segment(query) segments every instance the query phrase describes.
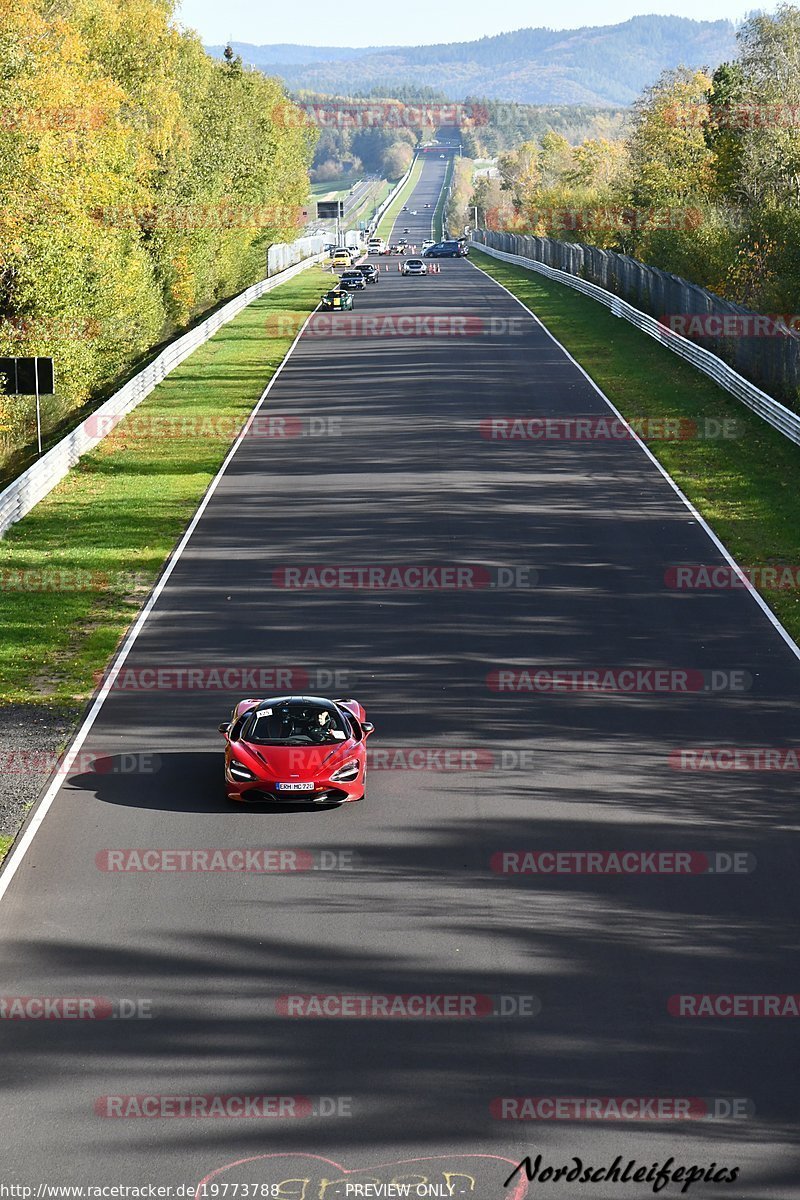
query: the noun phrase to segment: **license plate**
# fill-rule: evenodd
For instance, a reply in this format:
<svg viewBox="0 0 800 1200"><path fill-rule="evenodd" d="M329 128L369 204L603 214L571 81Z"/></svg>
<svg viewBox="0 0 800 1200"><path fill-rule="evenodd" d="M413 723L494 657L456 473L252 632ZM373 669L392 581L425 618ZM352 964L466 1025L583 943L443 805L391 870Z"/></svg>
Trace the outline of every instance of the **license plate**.
<svg viewBox="0 0 800 1200"><path fill-rule="evenodd" d="M313 782L291 782L287 783L276 783L276 789L282 791L310 791L314 789L314 785Z"/></svg>

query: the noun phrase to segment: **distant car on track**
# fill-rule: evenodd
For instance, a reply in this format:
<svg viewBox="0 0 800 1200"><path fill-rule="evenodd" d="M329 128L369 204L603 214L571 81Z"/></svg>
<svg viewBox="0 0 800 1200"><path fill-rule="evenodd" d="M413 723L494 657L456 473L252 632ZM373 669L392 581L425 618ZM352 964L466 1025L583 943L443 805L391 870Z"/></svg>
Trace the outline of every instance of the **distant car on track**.
<svg viewBox="0 0 800 1200"><path fill-rule="evenodd" d="M426 275L428 268L421 258L412 258L407 260L402 264L401 273L404 275Z"/></svg>
<svg viewBox="0 0 800 1200"><path fill-rule="evenodd" d="M353 296L347 291L342 291L338 289L332 289L321 296L321 308L326 311L345 310L353 310Z"/></svg>
<svg viewBox="0 0 800 1200"><path fill-rule="evenodd" d="M455 240L448 240L436 243L424 251L424 257L428 258L445 257L460 257L465 256L468 252L468 248L463 244Z"/></svg>
<svg viewBox="0 0 800 1200"><path fill-rule="evenodd" d="M367 285L367 281L361 272L357 270L351 270L343 273L340 279L340 286L343 290L352 291L364 290Z"/></svg>
<svg viewBox="0 0 800 1200"><path fill-rule="evenodd" d="M244 699L235 706L230 721L218 725L225 739L224 781L227 798L234 802L262 804L296 802L330 806L364 799L366 779L366 742L374 728L366 719L365 708L354 699L331 700L316 696L285 695L268 699Z"/></svg>
<svg viewBox="0 0 800 1200"><path fill-rule="evenodd" d="M380 270L375 264L367 263L358 266L354 269L363 276L367 283L376 283L380 281Z"/></svg>
<svg viewBox="0 0 800 1200"><path fill-rule="evenodd" d="M436 244L434 241L429 239L422 242L421 252L424 254L426 250L430 248Z"/></svg>

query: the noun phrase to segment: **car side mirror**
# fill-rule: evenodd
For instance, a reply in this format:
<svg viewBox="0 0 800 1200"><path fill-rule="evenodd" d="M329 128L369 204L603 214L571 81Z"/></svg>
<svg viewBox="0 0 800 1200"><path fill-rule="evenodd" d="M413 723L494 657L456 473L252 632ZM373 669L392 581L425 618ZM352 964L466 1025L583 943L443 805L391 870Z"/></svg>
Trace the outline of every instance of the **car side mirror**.
<svg viewBox="0 0 800 1200"><path fill-rule="evenodd" d="M219 733L227 736L231 728L231 724L228 722L223 722L218 725L218 729Z"/></svg>
<svg viewBox="0 0 800 1200"><path fill-rule="evenodd" d="M362 722L361 727L365 737L366 737L373 733L375 729L375 727L372 723L368 722Z"/></svg>

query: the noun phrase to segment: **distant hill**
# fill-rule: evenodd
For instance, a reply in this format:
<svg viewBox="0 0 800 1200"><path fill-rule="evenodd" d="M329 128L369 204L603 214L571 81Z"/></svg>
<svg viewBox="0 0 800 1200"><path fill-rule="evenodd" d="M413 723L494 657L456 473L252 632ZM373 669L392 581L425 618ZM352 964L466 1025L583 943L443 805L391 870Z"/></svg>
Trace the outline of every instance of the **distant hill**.
<svg viewBox="0 0 800 1200"><path fill-rule="evenodd" d="M240 55L245 63L255 65L260 68L276 64L287 65L300 65L351 60L360 56L374 53L373 48L331 47L319 47L294 44L279 44L260 46L247 43L231 42L233 51ZM226 46L205 46L206 51L214 57L221 58Z"/></svg>
<svg viewBox="0 0 800 1200"><path fill-rule="evenodd" d="M529 28L472 41L427 46L354 48L232 43L244 62L282 78L291 90L307 89L318 92L339 94L381 86L433 86L455 101L470 95L535 104L627 105L666 68L715 66L737 53L733 24L727 21L701 21L669 16L652 15L635 17L621 24L568 30ZM214 56L221 55L223 47L207 47Z"/></svg>

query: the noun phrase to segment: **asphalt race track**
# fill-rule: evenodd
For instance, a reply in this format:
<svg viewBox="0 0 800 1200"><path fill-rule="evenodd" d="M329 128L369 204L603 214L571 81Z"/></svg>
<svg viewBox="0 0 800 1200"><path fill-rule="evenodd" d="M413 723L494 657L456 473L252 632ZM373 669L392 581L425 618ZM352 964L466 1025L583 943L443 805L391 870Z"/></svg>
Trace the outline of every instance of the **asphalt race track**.
<svg viewBox="0 0 800 1200"><path fill-rule="evenodd" d="M629 439L492 439L492 418L605 418L613 414L583 373L507 293L467 260L447 260L428 278L402 278L392 257L378 284L359 294L335 337L322 314L314 316L267 397L261 416L286 418L285 438L254 428L237 450L123 665L81 752L2 898L2 991L5 996L106 998L86 1012L123 1017L1 1021L5 1179L19 1184L195 1185L202 1179L269 1185L262 1195L345 1196L348 1169L359 1180L423 1179L484 1200L525 1193L502 1182L524 1154L607 1167L615 1158L740 1169L737 1185L695 1183L688 1195L784 1200L798 1193L796 1019L672 1015L672 995L790 993L797 988L797 773L676 770L682 747L786 747L796 744L800 661L744 588L684 589L668 586L664 575L680 564L726 565L721 552L638 443ZM333 810L232 808L223 797L220 722L252 687L256 669L297 690L359 698L376 726L366 801ZM302 870L108 870L108 849L295 850L277 863ZM590 852L642 851L643 873L551 873L543 856L538 874L502 874L503 851L567 852L566 865ZM119 1097L264 1097L280 1098L250 1115L164 1117L167 1107ZM421 1012L400 1001L398 1015L334 1016L283 996L423 996ZM398 226L425 237L447 163L432 156ZM651 1184L547 1182L530 1187L535 1197L642 1200ZM638 670L638 692L548 689L546 672L620 672ZM390 566L428 587L358 587L357 567L391 583ZM691 874L651 873L655 851L691 865ZM308 568L337 567L318 588ZM105 756L105 769L89 770L87 755ZM642 1104L616 1111L607 1098ZM518 1109L515 1096L547 1102Z"/></svg>

